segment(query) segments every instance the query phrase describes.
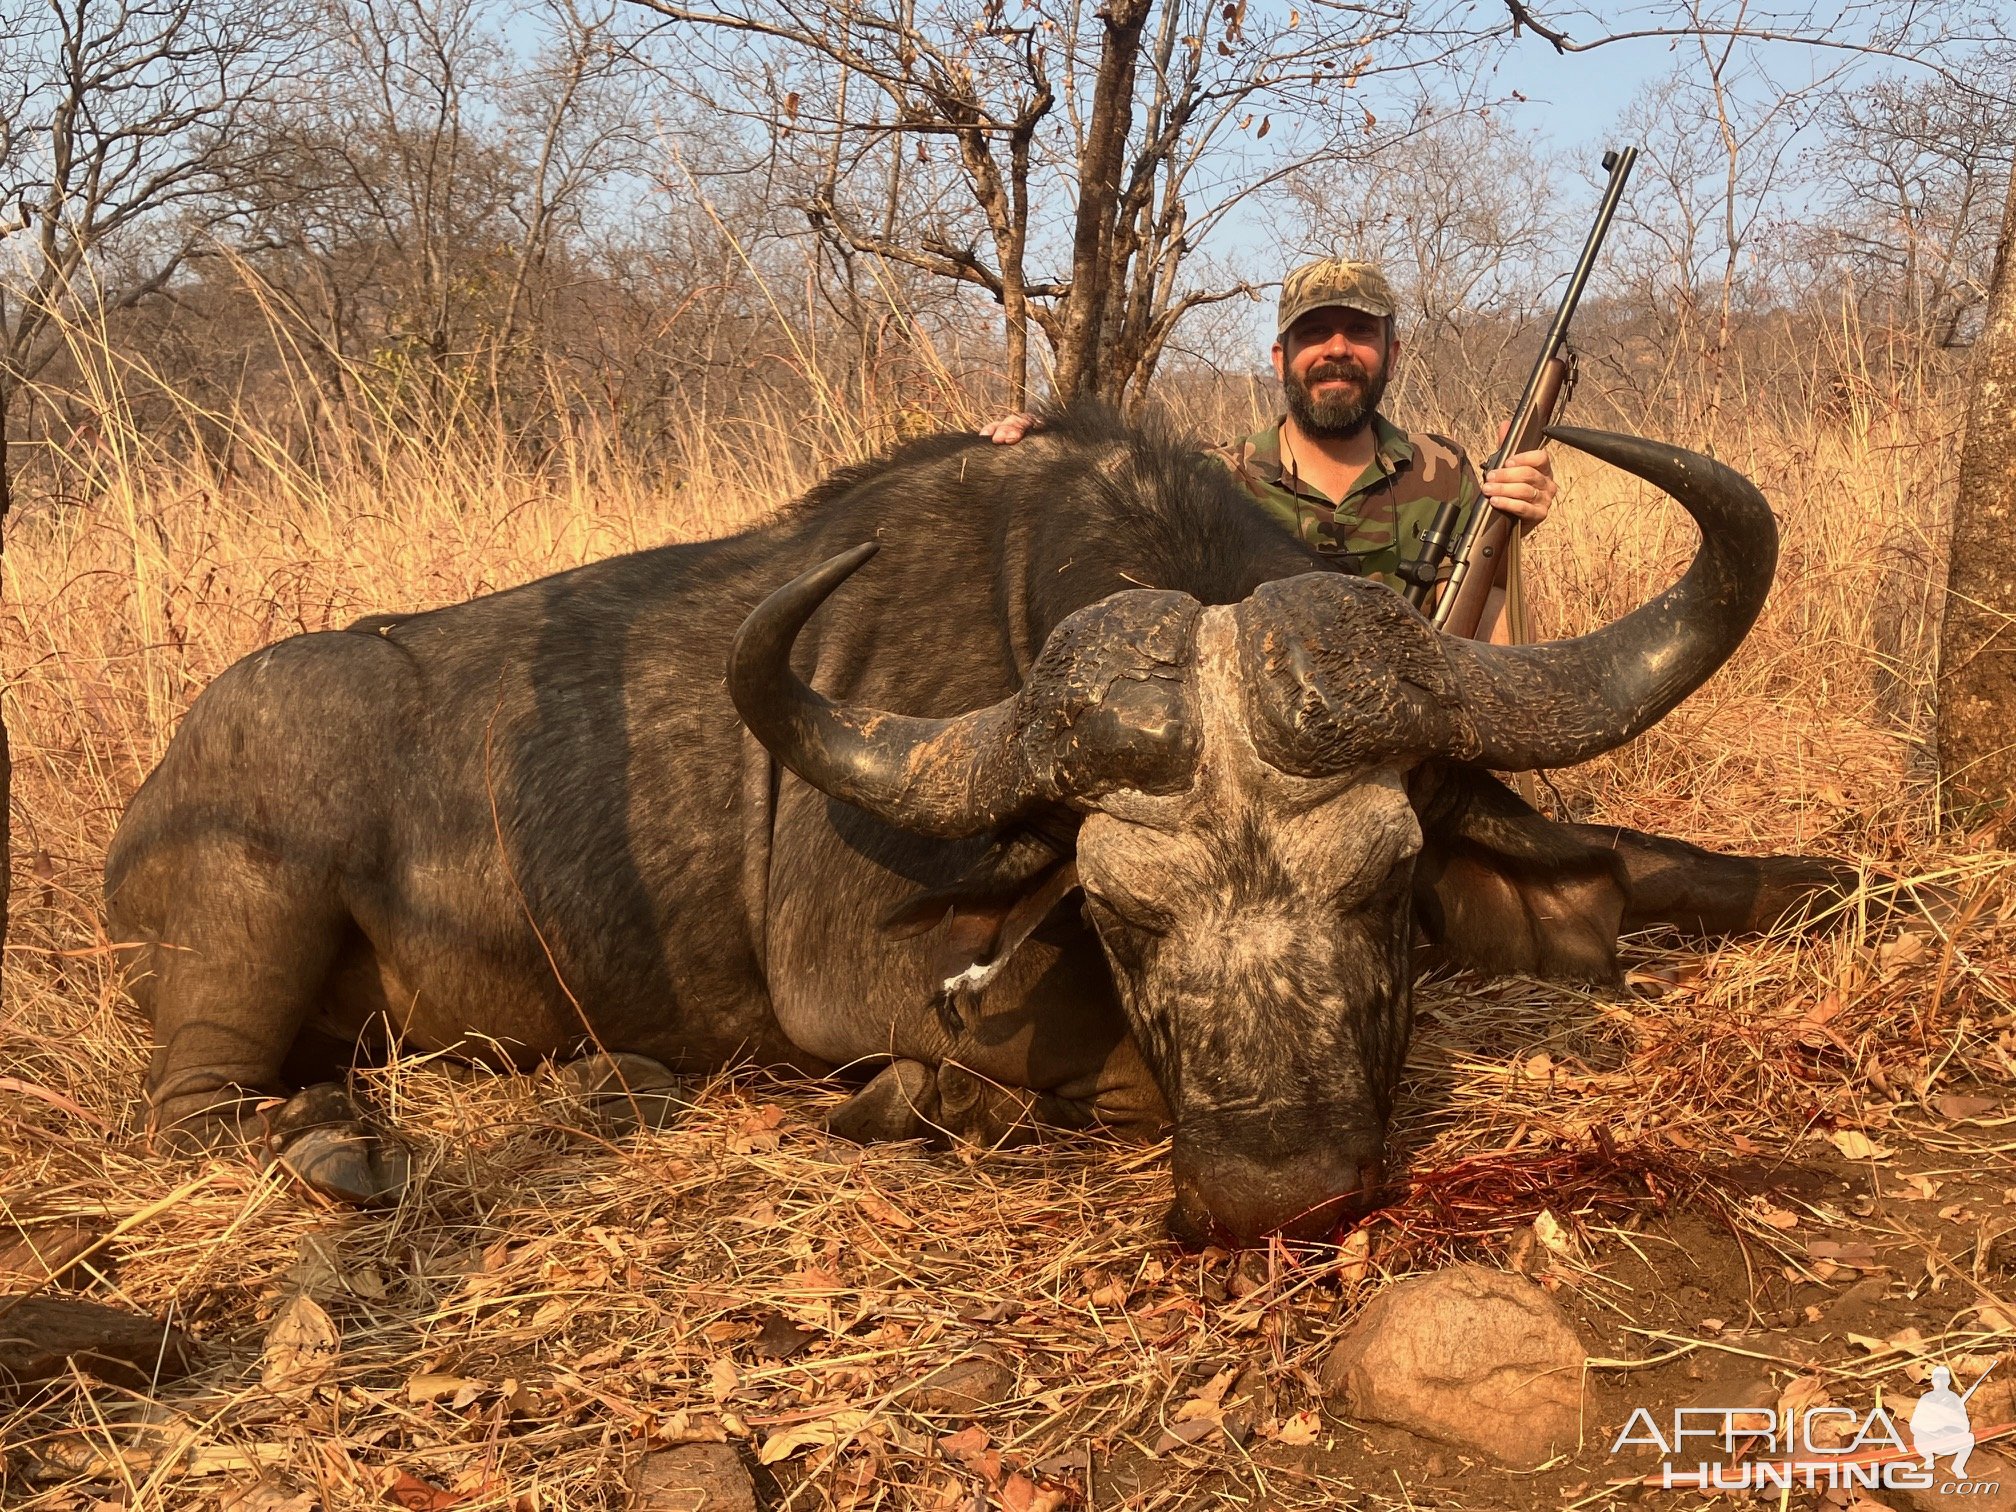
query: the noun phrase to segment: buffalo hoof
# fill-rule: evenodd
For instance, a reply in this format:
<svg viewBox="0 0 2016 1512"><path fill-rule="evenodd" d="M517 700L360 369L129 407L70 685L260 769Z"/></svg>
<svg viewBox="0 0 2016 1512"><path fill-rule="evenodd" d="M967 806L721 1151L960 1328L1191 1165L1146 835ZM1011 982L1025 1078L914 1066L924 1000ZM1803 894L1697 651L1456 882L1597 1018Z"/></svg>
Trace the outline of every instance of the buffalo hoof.
<svg viewBox="0 0 2016 1512"><path fill-rule="evenodd" d="M411 1178L410 1156L402 1144L367 1127L344 1087L326 1082L303 1090L267 1117L268 1139L274 1162L310 1189L337 1202L360 1207L384 1206L397 1201Z"/></svg>
<svg viewBox="0 0 2016 1512"><path fill-rule="evenodd" d="M405 1190L411 1175L410 1158L402 1143L378 1135L356 1123L345 1127L324 1127L308 1130L281 1149L276 1162L305 1186L334 1201L357 1207L376 1207L394 1204Z"/></svg>
<svg viewBox="0 0 2016 1512"><path fill-rule="evenodd" d="M829 1133L859 1143L906 1140L931 1136L939 1132L933 1120L938 1109L938 1079L932 1069L917 1061L896 1060L879 1072L866 1086L827 1116L824 1126Z"/></svg>
<svg viewBox="0 0 2016 1512"><path fill-rule="evenodd" d="M630 1053L599 1053L569 1063L557 1069L556 1078L562 1091L583 1103L603 1128L615 1133L669 1129L693 1107L683 1081L658 1061Z"/></svg>

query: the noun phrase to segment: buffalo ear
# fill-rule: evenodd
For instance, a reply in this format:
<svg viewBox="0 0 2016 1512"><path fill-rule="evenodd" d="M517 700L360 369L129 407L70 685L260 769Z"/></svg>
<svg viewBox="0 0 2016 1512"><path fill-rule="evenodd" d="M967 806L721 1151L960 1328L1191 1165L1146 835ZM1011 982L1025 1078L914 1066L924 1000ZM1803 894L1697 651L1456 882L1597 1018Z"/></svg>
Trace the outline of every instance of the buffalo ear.
<svg viewBox="0 0 2016 1512"><path fill-rule="evenodd" d="M1616 947L1631 895L1624 867L1616 852L1538 813L1494 777L1474 769L1433 765L1418 771L1414 795L1425 838L1414 873L1415 918L1438 964L1613 985L1622 983Z"/></svg>
<svg viewBox="0 0 2016 1512"><path fill-rule="evenodd" d="M883 918L881 928L893 938L914 938L945 924L945 932L932 951L929 970L938 987L933 1001L950 1033L971 1027L977 1018L979 996L1022 944L1078 885L1074 850L1059 838L1024 829L997 840L967 872L951 884L923 892L901 902Z"/></svg>

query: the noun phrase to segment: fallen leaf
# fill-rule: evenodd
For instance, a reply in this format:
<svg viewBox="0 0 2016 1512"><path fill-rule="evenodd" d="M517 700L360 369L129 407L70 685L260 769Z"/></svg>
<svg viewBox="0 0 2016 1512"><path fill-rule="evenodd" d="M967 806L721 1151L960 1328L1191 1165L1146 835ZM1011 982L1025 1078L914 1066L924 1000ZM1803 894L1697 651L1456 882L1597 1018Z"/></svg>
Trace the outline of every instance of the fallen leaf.
<svg viewBox="0 0 2016 1512"><path fill-rule="evenodd" d="M1205 1387L1178 1407L1173 1420L1179 1423L1205 1418L1215 1423L1222 1417L1222 1401L1225 1394L1240 1373L1240 1367L1234 1366L1218 1372Z"/></svg>
<svg viewBox="0 0 2016 1512"><path fill-rule="evenodd" d="M1157 1457L1194 1444L1222 1431L1222 1424L1219 1416L1215 1411L1209 1416L1174 1422L1164 1430L1155 1443L1151 1452Z"/></svg>
<svg viewBox="0 0 2016 1512"><path fill-rule="evenodd" d="M964 1463L968 1458L983 1452L990 1446L991 1439L987 1431L976 1423L952 1434L939 1437L938 1444L939 1449L949 1457Z"/></svg>
<svg viewBox="0 0 2016 1512"><path fill-rule="evenodd" d="M235 1493L227 1492L217 1504L218 1512L315 1512L321 1501L320 1494L312 1489L291 1495L268 1481L257 1481Z"/></svg>
<svg viewBox="0 0 2016 1512"><path fill-rule="evenodd" d="M1538 1242L1552 1253L1570 1259L1576 1256L1578 1247L1572 1234L1549 1209L1543 1208L1532 1221L1532 1228Z"/></svg>
<svg viewBox="0 0 2016 1512"><path fill-rule="evenodd" d="M1777 1405L1781 1412L1789 1412L1797 1419L1811 1408L1831 1405L1831 1399L1823 1377L1805 1374L1788 1382L1780 1394Z"/></svg>
<svg viewBox="0 0 2016 1512"><path fill-rule="evenodd" d="M752 1352L760 1358L782 1361L789 1360L804 1352L820 1335L816 1331L800 1327L781 1315L771 1313L764 1320L751 1345Z"/></svg>
<svg viewBox="0 0 2016 1512"><path fill-rule="evenodd" d="M976 1423L965 1429L937 1440L940 1450L950 1458L981 1476L990 1486L998 1483L1002 1470L1000 1452L989 1447L991 1441L987 1432Z"/></svg>
<svg viewBox="0 0 2016 1512"><path fill-rule="evenodd" d="M407 1472L397 1471L384 1487L384 1498L411 1512L445 1512L469 1499L469 1494L450 1491L434 1485Z"/></svg>
<svg viewBox="0 0 2016 1512"><path fill-rule="evenodd" d="M1362 1281L1370 1272L1370 1259L1372 1247L1371 1229L1359 1226L1346 1236L1339 1248L1337 1269L1340 1279L1347 1281Z"/></svg>
<svg viewBox="0 0 2016 1512"><path fill-rule="evenodd" d="M1846 1336L1849 1341L1873 1354L1895 1350L1910 1354L1922 1354L1925 1340L1919 1330L1908 1327L1886 1338L1880 1339L1850 1332Z"/></svg>
<svg viewBox="0 0 2016 1512"><path fill-rule="evenodd" d="M1639 967L1628 970L1625 979L1628 986L1640 989L1643 996L1654 999L1692 994L1700 985L1705 967L1697 962L1675 967Z"/></svg>
<svg viewBox="0 0 2016 1512"><path fill-rule="evenodd" d="M1895 1154L1894 1150L1878 1145L1860 1130L1844 1129L1833 1132L1828 1138L1830 1143L1847 1159L1861 1161L1880 1161L1889 1159Z"/></svg>
<svg viewBox="0 0 2016 1512"><path fill-rule="evenodd" d="M806 1449L839 1446L850 1442L870 1424L873 1414L857 1410L846 1410L813 1421L784 1428L765 1440L758 1453L759 1462L766 1465L777 1463Z"/></svg>
<svg viewBox="0 0 2016 1512"><path fill-rule="evenodd" d="M696 1416L690 1410L682 1408L662 1418L647 1418L640 1429L640 1436L655 1445L676 1445L690 1443L724 1443L729 1435L722 1420L709 1416Z"/></svg>
<svg viewBox="0 0 2016 1512"><path fill-rule="evenodd" d="M862 1196L859 1203L862 1213L879 1227L908 1231L916 1229L918 1225L914 1219L875 1193L867 1193Z"/></svg>
<svg viewBox="0 0 2016 1512"><path fill-rule="evenodd" d="M340 1333L327 1311L307 1293L296 1294L280 1309L268 1331L262 1352L261 1381L268 1390L287 1390L312 1386L328 1375L334 1367L340 1348Z"/></svg>
<svg viewBox="0 0 2016 1512"><path fill-rule="evenodd" d="M1865 1269L1879 1268L1874 1244L1858 1241L1843 1241L1816 1239L1808 1242L1806 1247L1809 1255L1817 1259L1831 1260L1841 1265Z"/></svg>
<svg viewBox="0 0 2016 1512"><path fill-rule="evenodd" d="M1878 947L1879 964L1885 971L1915 962L1925 954L1929 944L1929 936L1905 929Z"/></svg>
<svg viewBox="0 0 2016 1512"><path fill-rule="evenodd" d="M1319 1415L1314 1411L1303 1411L1293 1415L1282 1423L1276 1435L1279 1442L1292 1446L1304 1446L1314 1444L1319 1436L1321 1427Z"/></svg>
<svg viewBox="0 0 2016 1512"><path fill-rule="evenodd" d="M710 1394L717 1403L725 1402L732 1396L741 1383L741 1376L734 1363L725 1357L718 1357L708 1366L709 1386Z"/></svg>
<svg viewBox="0 0 2016 1512"><path fill-rule="evenodd" d="M1046 1480L1060 1481L1074 1474L1082 1475L1090 1469L1090 1453L1084 1446L1080 1445L1034 1463L1030 1468L1040 1477Z"/></svg>
<svg viewBox="0 0 2016 1512"><path fill-rule="evenodd" d="M1774 1207L1759 1199L1752 1212L1758 1221L1771 1228L1779 1230L1786 1230L1796 1227L1799 1222L1798 1216L1787 1210Z"/></svg>
<svg viewBox="0 0 2016 1512"><path fill-rule="evenodd" d="M452 1374L422 1373L411 1377L406 1386L407 1401L417 1405L464 1397L464 1393L471 1393L465 1399L454 1401L457 1407L464 1406L478 1394L488 1389L489 1382Z"/></svg>

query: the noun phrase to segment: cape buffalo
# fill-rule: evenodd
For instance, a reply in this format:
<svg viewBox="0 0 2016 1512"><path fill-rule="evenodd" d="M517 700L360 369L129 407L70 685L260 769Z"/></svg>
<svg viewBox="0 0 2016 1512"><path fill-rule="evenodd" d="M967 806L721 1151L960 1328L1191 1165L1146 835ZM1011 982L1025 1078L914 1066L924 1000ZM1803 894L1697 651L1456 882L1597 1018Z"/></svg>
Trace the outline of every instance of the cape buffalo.
<svg viewBox="0 0 2016 1512"><path fill-rule="evenodd" d="M1371 1190L1409 1030L1416 941L1480 967L1612 980L1618 931L1662 923L1701 933L1762 927L1852 875L1808 858L1739 859L1630 831L1547 822L1484 771L1564 766L1628 742L1698 686L1736 647L1762 605L1776 557L1774 520L1757 490L1720 463L1648 441L1565 429L1555 436L1654 482L1696 517L1703 542L1682 581L1617 624L1576 640L1510 650L1444 637L1384 586L1341 575L1253 508L1218 467L1181 447L1080 410L1011 450L946 435L839 474L764 525L727 539L626 554L449 608L293 638L243 658L202 693L121 823L107 861L108 917L159 1045L146 1082L154 1130L174 1142L230 1136L259 1101L338 1074L361 1038L522 1066L596 1047L695 1073L740 1060L873 1077L831 1120L850 1137L999 1137L1032 1121L1174 1130L1175 1232L1188 1237L1325 1232ZM338 1087L313 1086L268 1118L267 1135L304 1179L363 1201L398 1190L399 1146L365 1127Z"/></svg>

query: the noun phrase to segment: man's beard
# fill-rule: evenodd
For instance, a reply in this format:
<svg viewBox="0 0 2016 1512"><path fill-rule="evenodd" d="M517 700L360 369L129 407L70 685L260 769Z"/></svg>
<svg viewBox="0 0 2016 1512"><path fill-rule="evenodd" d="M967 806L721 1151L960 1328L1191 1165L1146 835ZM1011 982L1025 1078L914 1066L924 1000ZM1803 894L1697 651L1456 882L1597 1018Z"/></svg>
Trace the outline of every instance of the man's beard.
<svg viewBox="0 0 2016 1512"><path fill-rule="evenodd" d="M1288 372L1283 379L1288 410L1302 433L1314 439L1345 440L1355 436L1367 426L1387 387L1387 375L1383 368L1377 375L1370 374L1351 358L1330 359L1312 368L1305 379ZM1357 383L1363 397L1355 400L1347 390L1319 399L1312 391L1313 384L1328 379L1344 379Z"/></svg>

